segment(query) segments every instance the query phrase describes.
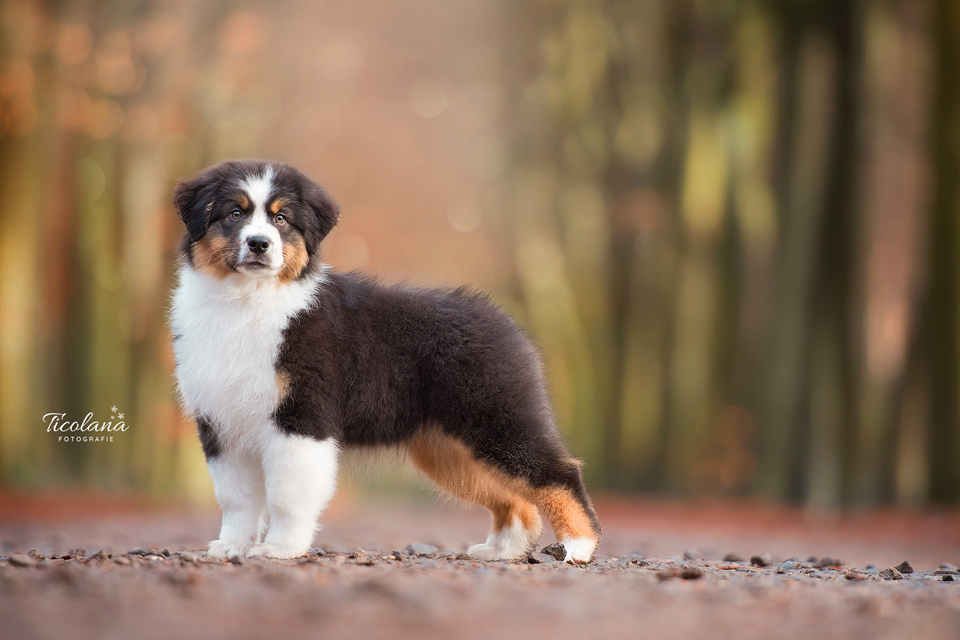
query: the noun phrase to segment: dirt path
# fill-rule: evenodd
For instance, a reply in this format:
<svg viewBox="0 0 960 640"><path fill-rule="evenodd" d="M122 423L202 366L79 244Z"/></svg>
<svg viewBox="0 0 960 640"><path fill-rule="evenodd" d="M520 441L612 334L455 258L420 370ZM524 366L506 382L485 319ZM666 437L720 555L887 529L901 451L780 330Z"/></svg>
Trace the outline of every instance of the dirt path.
<svg viewBox="0 0 960 640"><path fill-rule="evenodd" d="M263 636L345 638L582 638L587 637L736 638L955 638L960 637L960 576L949 566L960 561L956 515L912 517L872 513L840 521L816 519L791 511L708 505L659 505L609 502L599 507L606 534L596 562L582 568L551 561L479 563L456 558L466 545L482 538L487 522L482 512L434 505L395 505L342 500L333 507L317 540L324 554L294 561L211 562L198 553L217 530L216 514L173 512L119 516L64 524L41 518L0 521L0 637L5 638L255 638ZM411 542L438 548L425 557L405 550ZM913 573L881 572L908 559ZM749 558L769 554L769 567L753 566ZM722 560L730 552L742 558L741 562ZM70 552L83 547L85 558Z"/></svg>

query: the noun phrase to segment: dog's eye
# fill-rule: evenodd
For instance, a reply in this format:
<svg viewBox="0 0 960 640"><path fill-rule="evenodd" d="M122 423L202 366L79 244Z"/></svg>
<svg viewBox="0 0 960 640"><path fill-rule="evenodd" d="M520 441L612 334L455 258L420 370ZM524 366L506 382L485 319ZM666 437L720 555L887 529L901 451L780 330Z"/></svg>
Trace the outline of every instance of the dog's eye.
<svg viewBox="0 0 960 640"><path fill-rule="evenodd" d="M280 214L279 214L275 216L275 220L276 224L281 225L285 224L286 223L286 219L284 215Z"/></svg>
<svg viewBox="0 0 960 640"><path fill-rule="evenodd" d="M237 220L241 219L242 215L242 212L238 210L235 210L231 212L230 217L232 220Z"/></svg>

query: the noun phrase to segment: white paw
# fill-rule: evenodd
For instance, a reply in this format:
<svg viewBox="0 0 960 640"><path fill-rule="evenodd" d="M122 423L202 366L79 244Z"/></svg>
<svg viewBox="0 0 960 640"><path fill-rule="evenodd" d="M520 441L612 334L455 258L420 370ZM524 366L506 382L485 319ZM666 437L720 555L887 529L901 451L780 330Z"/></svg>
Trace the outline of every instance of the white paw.
<svg viewBox="0 0 960 640"><path fill-rule="evenodd" d="M517 559L525 557L535 546L540 536L540 531L526 529L518 519L514 519L513 524L498 531L490 533L485 543L474 545L468 549L468 554L478 560L496 560Z"/></svg>
<svg viewBox="0 0 960 640"><path fill-rule="evenodd" d="M228 540L222 540L218 539L210 542L208 546L207 556L211 558L229 558L233 556L239 556L243 557L246 553L250 543Z"/></svg>
<svg viewBox="0 0 960 640"><path fill-rule="evenodd" d="M468 554L477 560L484 561L504 560L511 559L516 559L526 555L522 553L518 554L486 543L482 543L471 546L468 550Z"/></svg>
<svg viewBox="0 0 960 640"><path fill-rule="evenodd" d="M598 541L586 538L566 538L560 542L566 551L565 562L573 564L584 564L589 563L598 544Z"/></svg>
<svg viewBox="0 0 960 640"><path fill-rule="evenodd" d="M304 548L274 543L264 543L255 545L248 550L246 555L249 557L259 557L283 559L293 558L304 555L308 552L308 548Z"/></svg>

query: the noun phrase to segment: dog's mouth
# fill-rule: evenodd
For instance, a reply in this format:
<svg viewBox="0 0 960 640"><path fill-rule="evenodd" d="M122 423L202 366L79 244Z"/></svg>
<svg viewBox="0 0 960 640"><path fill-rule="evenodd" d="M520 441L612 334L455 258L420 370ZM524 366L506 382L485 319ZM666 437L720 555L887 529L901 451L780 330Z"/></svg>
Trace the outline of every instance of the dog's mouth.
<svg viewBox="0 0 960 640"><path fill-rule="evenodd" d="M252 271L258 271L271 269L271 267L267 260L260 258L251 257L243 260L237 264L237 268Z"/></svg>

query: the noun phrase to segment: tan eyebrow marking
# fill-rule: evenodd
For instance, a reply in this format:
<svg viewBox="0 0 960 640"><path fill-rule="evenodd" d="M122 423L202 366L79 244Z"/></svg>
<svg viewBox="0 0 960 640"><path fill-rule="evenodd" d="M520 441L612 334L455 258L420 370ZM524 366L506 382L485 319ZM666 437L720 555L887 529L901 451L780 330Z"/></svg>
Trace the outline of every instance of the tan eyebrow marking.
<svg viewBox="0 0 960 640"><path fill-rule="evenodd" d="M270 210L274 215L278 214L280 210L287 202L282 198L278 198L272 202L270 206Z"/></svg>
<svg viewBox="0 0 960 640"><path fill-rule="evenodd" d="M236 199L238 203L241 207L245 209L249 207L249 200L246 194L242 191L237 195Z"/></svg>

